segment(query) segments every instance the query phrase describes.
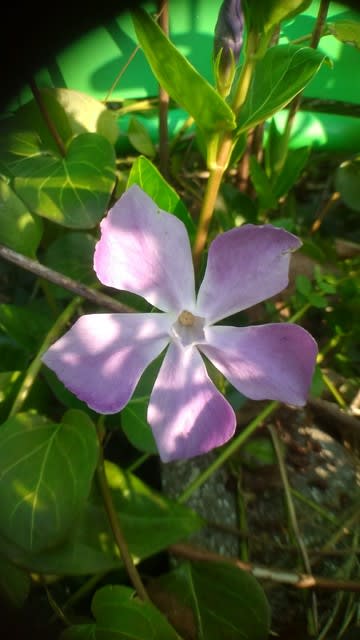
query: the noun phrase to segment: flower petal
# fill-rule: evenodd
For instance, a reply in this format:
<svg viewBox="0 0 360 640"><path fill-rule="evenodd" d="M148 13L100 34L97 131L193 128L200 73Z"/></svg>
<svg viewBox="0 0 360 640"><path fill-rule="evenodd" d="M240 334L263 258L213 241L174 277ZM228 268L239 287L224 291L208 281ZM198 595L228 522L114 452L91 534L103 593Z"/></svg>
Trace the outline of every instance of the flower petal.
<svg viewBox="0 0 360 640"><path fill-rule="evenodd" d="M176 343L171 343L162 365L153 389L148 410L148 420L153 429L161 459L165 462L178 459L184 459L199 455L223 444L233 435L236 425L234 410L216 388L208 376L205 365L197 349L192 347L184 349Z"/></svg>
<svg viewBox="0 0 360 640"><path fill-rule="evenodd" d="M288 273L290 256L289 252L293 251L301 246L301 241L295 236L282 229L270 225L258 226L248 224L239 228L233 229L217 236L210 246L205 274L198 295L198 304L196 314L207 318L208 322L213 323L234 313L241 311L274 295L286 287L288 283Z"/></svg>
<svg viewBox="0 0 360 640"><path fill-rule="evenodd" d="M300 406L305 405L312 378L317 351L316 342L308 332L298 325L280 323L241 328L221 326L207 327L205 331L207 343L198 347L223 374L233 386L246 396L254 400L269 399Z"/></svg>
<svg viewBox="0 0 360 640"><path fill-rule="evenodd" d="M143 297L160 310L179 312L184 309L193 310L195 302L194 276L189 239L184 224L174 216L160 210L151 198L135 184L120 199L101 223L101 238L95 247L94 268L100 281L104 284L118 289L130 291Z"/></svg>
<svg viewBox="0 0 360 640"><path fill-rule="evenodd" d="M96 314L82 316L67 333L54 344L44 355L42 361L53 370L66 387L98 413L115 413L121 410L130 399L143 371L161 352L169 342L168 332L173 319L166 314Z"/></svg>

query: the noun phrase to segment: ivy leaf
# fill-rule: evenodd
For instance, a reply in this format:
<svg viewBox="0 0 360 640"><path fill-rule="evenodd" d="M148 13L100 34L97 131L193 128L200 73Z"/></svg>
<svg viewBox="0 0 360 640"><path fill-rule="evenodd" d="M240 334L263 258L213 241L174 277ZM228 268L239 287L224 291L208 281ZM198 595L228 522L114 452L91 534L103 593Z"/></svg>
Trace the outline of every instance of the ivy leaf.
<svg viewBox="0 0 360 640"><path fill-rule="evenodd" d="M179 636L155 606L150 603L141 601L135 597L135 592L128 587L116 585L102 587L96 592L92 602L92 609L96 622L96 640L123 640L127 638L133 638L137 640L180 640Z"/></svg>
<svg viewBox="0 0 360 640"><path fill-rule="evenodd" d="M317 72L326 58L321 52L308 47L292 45L278 45L268 49L265 55L256 65L254 74L247 98L240 112L238 120L238 133L249 129L269 118L276 112L290 102L307 85Z"/></svg>
<svg viewBox="0 0 360 640"><path fill-rule="evenodd" d="M221 563L201 562L203 563L184 563L172 572L161 577L157 582L164 589L176 595L182 604L192 608L197 622L199 640L238 640L267 640L270 626L270 609L263 590L253 576L229 564Z"/></svg>
<svg viewBox="0 0 360 640"><path fill-rule="evenodd" d="M84 133L74 138L69 144L66 157L62 158L56 153L45 149L36 135L28 132L16 132L8 136L5 147L0 156L8 174L13 180L13 187L16 193L24 202L30 211L66 227L82 229L92 228L98 223L105 213L115 182L115 154L112 145L103 137L95 133Z"/></svg>
<svg viewBox="0 0 360 640"><path fill-rule="evenodd" d="M98 457L98 443L95 430L89 418L80 412L73 410L63 418L67 421L57 425L43 417L33 413L23 413L8 419L2 426L0 432L0 532L24 550L34 553L53 547L63 541L73 526L86 501Z"/></svg>
<svg viewBox="0 0 360 640"><path fill-rule="evenodd" d="M122 524L124 534L135 562L148 557L189 536L203 526L203 521L189 508L165 497L147 486L136 476L122 470L115 464L106 461L105 468L108 482L117 513ZM33 553L15 544L16 540L0 536L0 552L14 563L40 573L62 575L87 575L120 568L121 562L100 494L95 484L83 510L74 516L73 528L62 545ZM66 499L64 490L60 503ZM68 414L79 414L79 411L72 411Z"/></svg>
<svg viewBox="0 0 360 640"><path fill-rule="evenodd" d="M43 231L43 225L41 219L36 216L32 215L26 206L16 194L6 180L0 176L0 242L7 246L7 247L32 258L36 257L36 251L40 243Z"/></svg>
<svg viewBox="0 0 360 640"><path fill-rule="evenodd" d="M190 114L201 129L208 132L215 132L223 129L230 130L235 129L235 115L229 106L215 90L195 69L169 40L160 28L144 10L138 9L132 12L132 17L139 43L142 48L155 76L160 84L178 104Z"/></svg>

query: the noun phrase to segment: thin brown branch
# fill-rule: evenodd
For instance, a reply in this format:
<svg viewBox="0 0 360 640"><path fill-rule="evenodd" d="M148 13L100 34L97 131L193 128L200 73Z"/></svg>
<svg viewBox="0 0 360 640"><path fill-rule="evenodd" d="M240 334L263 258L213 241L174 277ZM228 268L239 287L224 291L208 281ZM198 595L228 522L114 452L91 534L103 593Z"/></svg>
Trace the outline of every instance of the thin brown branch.
<svg viewBox="0 0 360 640"><path fill-rule="evenodd" d="M121 313L134 311L131 308L115 300L110 297L80 283L58 272L47 267L36 261L29 258L0 244L0 257L14 264L23 269L28 271L65 289L92 302L97 305L104 307L112 311Z"/></svg>
<svg viewBox="0 0 360 640"><path fill-rule="evenodd" d="M253 575L258 579L264 580L268 580L279 583L286 584L299 589L317 589L331 591L341 591L360 592L360 581L325 578L310 574L298 573L294 571L288 571L275 568L256 565L252 563L243 562L235 558L218 554L201 548L186 544L177 544L169 547L168 551L176 556L193 561L206 562L219 562L229 564Z"/></svg>
<svg viewBox="0 0 360 640"><path fill-rule="evenodd" d="M140 575L134 563L118 517L107 480L105 469L105 464L103 454L101 435L101 429L98 425L97 429L99 440L99 459L97 469L97 476L100 490L105 508L114 538L116 544L120 553L124 566L133 585L139 597L145 602L149 602L149 597L141 579Z"/></svg>
<svg viewBox="0 0 360 640"><path fill-rule="evenodd" d="M340 434L345 430L347 435L350 433L360 437L360 421L354 416L347 414L334 403L329 401L318 398L308 398L308 404L313 411L320 417L325 418L336 430Z"/></svg>

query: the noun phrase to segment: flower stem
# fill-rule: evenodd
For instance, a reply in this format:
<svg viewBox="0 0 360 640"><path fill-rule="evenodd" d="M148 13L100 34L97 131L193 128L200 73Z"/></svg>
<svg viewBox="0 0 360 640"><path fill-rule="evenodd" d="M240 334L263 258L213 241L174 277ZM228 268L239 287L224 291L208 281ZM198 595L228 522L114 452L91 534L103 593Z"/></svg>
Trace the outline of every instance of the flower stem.
<svg viewBox="0 0 360 640"><path fill-rule="evenodd" d="M201 257L207 241L210 225L214 211L216 200L221 184L223 176L228 166L235 141L235 133L226 131L219 138L216 155L212 150L209 169L210 173L199 217L198 226L193 248L193 259L196 272L199 269ZM254 34L250 32L247 39L247 45L245 59L240 75L232 106L235 116L237 116L246 99L248 92L256 60L255 55L257 40ZM209 146L215 142L213 137L209 142Z"/></svg>
<svg viewBox="0 0 360 640"><path fill-rule="evenodd" d="M228 446L222 450L217 459L191 482L179 497L178 501L182 503L186 502L194 492L202 486L208 478L224 464L246 441L264 420L274 412L279 407L280 403L276 401L272 401L264 408L236 438L234 438Z"/></svg>
<svg viewBox="0 0 360 640"><path fill-rule="evenodd" d="M119 550L124 566L131 581L139 597L145 602L149 602L150 599L143 584L140 576L134 563L125 538L122 530L114 504L106 476L105 468L102 445L101 429L100 424L97 424L97 429L100 446L100 452L97 470L97 476L100 490L107 515L113 534L115 542Z"/></svg>
<svg viewBox="0 0 360 640"><path fill-rule="evenodd" d="M160 171L165 178L168 178L169 170L169 147L168 124L169 94L160 84L159 89L159 161ZM169 35L169 4L168 0L158 0L159 25L167 36Z"/></svg>
<svg viewBox="0 0 360 640"><path fill-rule="evenodd" d="M38 352L28 368L19 390L9 413L9 417L13 416L20 411L33 385L42 365L41 358L43 354L51 345L63 330L75 312L81 302L81 298L77 297L72 300L72 301L61 314L46 336L42 343Z"/></svg>

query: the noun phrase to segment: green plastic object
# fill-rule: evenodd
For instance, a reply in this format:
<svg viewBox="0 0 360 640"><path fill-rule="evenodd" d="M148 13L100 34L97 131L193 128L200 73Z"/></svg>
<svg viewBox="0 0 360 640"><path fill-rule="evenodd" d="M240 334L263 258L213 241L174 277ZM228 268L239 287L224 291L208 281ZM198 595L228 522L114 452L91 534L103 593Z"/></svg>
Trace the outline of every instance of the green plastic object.
<svg viewBox="0 0 360 640"><path fill-rule="evenodd" d="M100 100L109 100L115 103L128 99L139 99L157 96L158 88L147 62L141 50L136 50L137 44L130 15L125 14L86 34L60 53L38 75L37 80L40 86L66 87L87 93ZM212 60L213 33L221 0L169 0L171 38L178 48L209 81L213 83ZM325 64L303 93L306 97L324 100L333 100L354 104L354 108L360 104L360 51L353 46L339 42L333 35L321 38L320 48L333 62L333 69ZM311 145L316 148L350 152L360 150L360 118L316 112L303 111L298 114L290 146L297 147ZM314 0L306 12L282 26L281 42L287 42L308 34L312 31L319 4ZM352 20L360 21L360 15L340 4L331 2L327 21ZM175 135L187 118L186 114L178 108L170 111L169 120L170 136ZM157 140L157 118L141 117L153 140ZM120 132L127 134L128 118L124 117L119 120ZM281 129L286 114L282 112L276 115L277 126ZM119 148L125 150L127 145L126 136L119 136ZM156 7L153 3L144 7L154 14ZM28 98L24 89L20 102Z"/></svg>

